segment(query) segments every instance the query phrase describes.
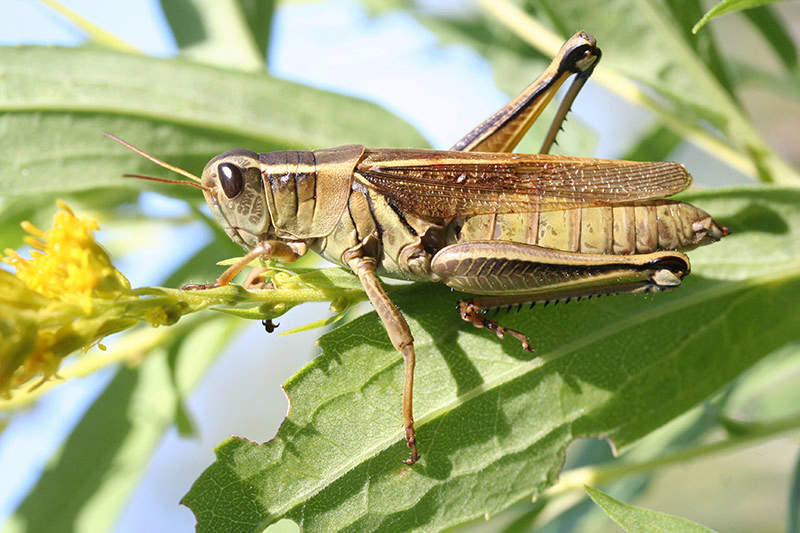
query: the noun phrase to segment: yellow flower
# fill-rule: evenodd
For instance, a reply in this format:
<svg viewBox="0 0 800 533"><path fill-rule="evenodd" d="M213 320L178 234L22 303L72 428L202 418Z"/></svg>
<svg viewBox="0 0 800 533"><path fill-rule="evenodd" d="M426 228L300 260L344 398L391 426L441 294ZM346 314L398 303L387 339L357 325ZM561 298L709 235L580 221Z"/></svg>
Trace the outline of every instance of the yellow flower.
<svg viewBox="0 0 800 533"><path fill-rule="evenodd" d="M31 235L24 239L33 249L28 260L10 248L0 259L15 268L15 275L0 270L0 394L7 393L9 387L26 381L39 374L43 381L56 373L62 359L76 350L98 343L104 336L135 324L137 320L125 314L125 307L112 304L132 295L130 285L124 276L114 268L108 255L94 240L94 233L98 228L96 221L78 216L63 202L59 202L52 229L43 231L26 221L21 226Z"/></svg>
<svg viewBox="0 0 800 533"><path fill-rule="evenodd" d="M96 346L107 336L145 322L155 327L174 324L184 315L214 306L218 310L250 318L273 318L302 301L328 301L334 292L342 302L364 299L364 293L353 276L346 273L344 282L334 274L307 273L308 279L303 280L300 275L287 273L278 275L271 290L250 292L239 286L230 285L207 291L188 291L159 287L144 287L132 290L128 281L113 265L109 257L93 238L98 226L95 220L78 216L60 201L52 229L44 231L27 222L21 225L29 235L25 240L33 249L28 259L13 250L6 250L0 260L14 267L15 273L0 269L0 396L9 396L13 389L39 378L33 389L57 373L62 360L70 354ZM238 304L247 304L249 309L232 309Z"/></svg>
<svg viewBox="0 0 800 533"><path fill-rule="evenodd" d="M22 228L30 234L24 241L34 249L31 253L31 259L25 259L13 250L7 249L3 261L16 268L16 277L21 280L31 289L43 295L69 303L78 303L88 315L92 310L92 297L130 291L130 286L126 278L114 268L108 255L94 240L94 233L99 227L94 219L77 217L65 203L58 201L60 211L55 214L53 229L42 231L29 222L22 222Z"/></svg>

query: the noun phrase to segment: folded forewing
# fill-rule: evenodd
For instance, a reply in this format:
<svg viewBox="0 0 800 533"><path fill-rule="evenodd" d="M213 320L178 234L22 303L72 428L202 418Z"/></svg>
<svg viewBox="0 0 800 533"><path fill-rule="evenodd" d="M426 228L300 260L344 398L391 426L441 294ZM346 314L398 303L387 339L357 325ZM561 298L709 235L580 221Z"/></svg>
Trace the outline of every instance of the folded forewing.
<svg viewBox="0 0 800 533"><path fill-rule="evenodd" d="M543 211L618 204L665 197L685 189L691 182L691 177L681 164L669 162L639 162L534 154L463 153L446 151L381 149L368 150L356 169L356 178L387 197L399 208L422 216L437 217L469 216L479 214Z"/></svg>

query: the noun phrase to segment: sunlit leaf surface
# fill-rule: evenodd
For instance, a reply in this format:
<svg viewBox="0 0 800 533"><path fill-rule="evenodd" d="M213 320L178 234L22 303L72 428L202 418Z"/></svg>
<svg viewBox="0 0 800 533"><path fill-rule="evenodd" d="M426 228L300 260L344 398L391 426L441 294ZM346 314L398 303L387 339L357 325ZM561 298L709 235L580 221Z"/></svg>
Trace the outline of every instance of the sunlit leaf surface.
<svg viewBox="0 0 800 533"><path fill-rule="evenodd" d="M606 436L620 450L706 398L765 355L799 337L795 317L800 308L800 196L791 189L738 189L693 195L690 199L731 227L733 234L722 242L693 252L693 275L675 292L648 296L623 296L499 316L504 323L523 330L533 338L537 354L524 353L514 341L501 341L462 322L453 310L458 296L441 286L417 285L391 292L410 320L418 352L415 406L422 460L411 469L400 462L407 454L400 428L401 357L393 350L374 312L321 337L322 354L287 383L292 409L275 440L263 445L235 438L217 448L217 461L201 477L183 501L196 512L201 531L255 531L278 518L291 517L310 532L351 527L364 530L426 528L436 529L502 510L513 503L536 494L556 480L566 446L579 436Z"/></svg>

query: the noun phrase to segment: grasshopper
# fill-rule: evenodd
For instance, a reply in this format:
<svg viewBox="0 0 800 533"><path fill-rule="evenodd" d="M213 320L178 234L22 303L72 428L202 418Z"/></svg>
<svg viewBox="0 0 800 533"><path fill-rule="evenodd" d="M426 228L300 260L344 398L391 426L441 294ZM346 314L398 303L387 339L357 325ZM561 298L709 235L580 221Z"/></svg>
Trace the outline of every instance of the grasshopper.
<svg viewBox="0 0 800 533"><path fill-rule="evenodd" d="M680 252L718 240L729 233L705 212L689 204L664 198L688 187L692 179L682 164L667 162L639 162L547 155L571 105L602 56L593 37L582 31L568 39L543 74L516 97L468 133L448 151L415 149L373 149L357 144L322 150L260 153L239 149L223 153L210 160L199 177L157 159L115 137L110 137L160 165L185 176L191 181L132 176L201 188L213 214L229 236L249 252L212 283L185 287L203 290L228 284L238 272L258 256L292 262L311 250L357 274L392 343L404 358L402 420L412 465L418 458L412 404L415 360L414 341L407 322L383 288L379 276L417 281L434 281L477 296L459 301L460 318L501 337L512 335L531 351L528 337L485 317L489 309L621 293L655 292L675 288L690 271L689 258ZM574 74L574 79L561 102L539 154L511 153L562 84Z"/></svg>

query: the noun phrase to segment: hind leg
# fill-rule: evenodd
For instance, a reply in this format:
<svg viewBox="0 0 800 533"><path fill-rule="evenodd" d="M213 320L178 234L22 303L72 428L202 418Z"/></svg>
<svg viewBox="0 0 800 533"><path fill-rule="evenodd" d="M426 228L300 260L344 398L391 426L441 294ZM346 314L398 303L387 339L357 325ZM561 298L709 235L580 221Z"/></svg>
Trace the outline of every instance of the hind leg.
<svg viewBox="0 0 800 533"><path fill-rule="evenodd" d="M565 43L544 73L507 104L474 128L453 146L450 150L459 151L488 152L512 152L525 134L535 122L561 86L572 74L576 76L570 88L562 101L541 148L540 153L548 153L573 102L600 59L601 53L594 38L584 32L578 32Z"/></svg>
<svg viewBox="0 0 800 533"><path fill-rule="evenodd" d="M690 269L688 258L680 252L656 252L648 254L616 255L590 254L555 250L527 244L507 241L474 241L447 246L436 254L431 263L431 270L449 287L463 292L487 295L461 301L458 308L462 319L478 327L494 331L500 338L510 335L518 339L525 350L530 350L530 342L524 334L504 327L485 316L488 310L497 308L576 300L595 296L625 293L656 292L677 287Z"/></svg>

